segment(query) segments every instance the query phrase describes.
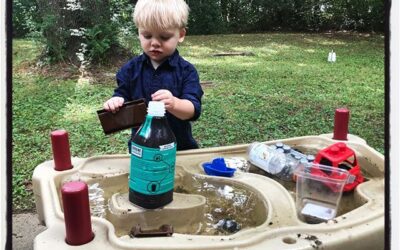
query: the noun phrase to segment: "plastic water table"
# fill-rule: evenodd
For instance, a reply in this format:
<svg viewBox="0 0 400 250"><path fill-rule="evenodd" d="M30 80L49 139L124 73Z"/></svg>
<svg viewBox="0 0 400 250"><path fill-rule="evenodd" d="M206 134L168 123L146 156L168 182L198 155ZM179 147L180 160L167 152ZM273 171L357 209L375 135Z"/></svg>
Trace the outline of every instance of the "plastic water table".
<svg viewBox="0 0 400 250"><path fill-rule="evenodd" d="M248 144L201 149L178 152L175 173L175 186L174 201L162 209L146 210L135 206L126 201L129 169L129 155L106 155L87 158L71 158L72 168L62 171L55 170L55 161L46 161L36 167L33 176L34 193L39 220L48 228L34 239L34 250L51 249L191 249L283 249L384 249L384 156L366 144L364 140L356 136L349 135L346 144L353 149L366 180L357 186L354 191L344 195L336 217L326 222L311 224L301 220L297 214L293 188L255 171L246 172L236 171L232 177L208 176L201 165L217 157L247 157L246 152ZM106 209L102 216L91 216L91 226L94 236L93 240L81 245L73 246L66 243L66 230L61 193L62 185L72 181L83 181L90 187L96 186L101 187ZM204 219L207 215L217 217L221 210L235 208L237 203L252 203L252 210L247 210L241 207L235 221L249 221L239 229L220 233L206 229ZM307 152L315 152L336 142L331 135L320 135L282 139L278 141ZM157 228L164 224L174 225L174 233L167 236L137 237L131 235L138 223L145 228ZM204 211L215 203L219 205L225 202L229 204L224 208L214 210L208 213ZM207 193L212 186L216 192L217 201L208 201ZM185 189L190 187L195 187L197 194ZM241 191L232 195L232 189L237 189ZM277 140L264 143L273 145Z"/></svg>

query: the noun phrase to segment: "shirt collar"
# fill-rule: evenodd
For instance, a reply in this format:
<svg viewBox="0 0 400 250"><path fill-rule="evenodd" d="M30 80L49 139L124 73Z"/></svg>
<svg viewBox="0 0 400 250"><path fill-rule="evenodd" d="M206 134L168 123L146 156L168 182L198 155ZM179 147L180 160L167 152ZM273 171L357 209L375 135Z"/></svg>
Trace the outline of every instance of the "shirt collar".
<svg viewBox="0 0 400 250"><path fill-rule="evenodd" d="M166 63L173 67L176 67L178 64L179 57L179 53L177 49L176 49L174 53L170 56L168 57L166 61L165 61L159 66L166 64ZM143 52L140 56L139 60L143 62L145 62L149 64L150 65L152 65L150 60L149 56L144 53Z"/></svg>

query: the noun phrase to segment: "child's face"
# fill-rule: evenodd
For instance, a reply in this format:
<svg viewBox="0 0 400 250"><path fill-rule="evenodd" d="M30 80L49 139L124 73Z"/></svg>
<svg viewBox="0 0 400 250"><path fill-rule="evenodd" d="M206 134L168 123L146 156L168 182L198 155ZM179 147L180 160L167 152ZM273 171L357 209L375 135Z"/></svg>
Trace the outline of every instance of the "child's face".
<svg viewBox="0 0 400 250"><path fill-rule="evenodd" d="M152 30L148 30L143 28L139 28L139 39L143 50L150 58L152 60L158 63L162 62L169 56L173 54L178 44L183 41L186 33L185 29L181 29L175 28L164 30L158 31Z"/></svg>

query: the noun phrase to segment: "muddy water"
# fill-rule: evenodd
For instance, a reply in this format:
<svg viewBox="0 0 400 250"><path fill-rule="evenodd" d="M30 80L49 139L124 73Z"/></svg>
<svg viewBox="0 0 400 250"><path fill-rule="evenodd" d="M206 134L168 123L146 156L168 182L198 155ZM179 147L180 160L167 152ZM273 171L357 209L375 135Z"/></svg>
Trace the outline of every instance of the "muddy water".
<svg viewBox="0 0 400 250"><path fill-rule="evenodd" d="M216 181L207 177L201 176L196 176L186 173L183 179L177 182L175 186L174 192L189 194L203 195L206 199L203 218L199 225L190 225L182 231L178 229L173 229L177 233L187 233L201 235L229 235L244 229L254 227L263 224L267 217L267 208L265 204L256 193L230 180L222 181ZM101 192L103 197L97 197L105 201L100 207L95 207L96 202L91 202L92 215L104 218L113 223L110 219L110 212L107 206L113 193L124 193L128 192L126 176L120 176L118 181L113 181L111 185L110 179L103 179L94 181L88 181L89 189L95 185ZM128 235L129 229L120 227L116 224L114 225L117 236ZM104 214L94 213L93 211L104 210ZM169 224L173 225L173 218ZM196 228L196 230L188 230L191 228ZM157 214L157 209L153 212ZM158 215L152 214L153 217Z"/></svg>
<svg viewBox="0 0 400 250"><path fill-rule="evenodd" d="M266 220L266 208L263 203L258 197L257 194L232 182L227 181L226 183L221 181L217 182L211 179L199 176L191 176L191 185L186 185L182 183L175 188L175 192L201 195L206 197L206 202L204 214L204 219L201 224L201 228L198 234L205 235L229 235L243 229L260 225Z"/></svg>

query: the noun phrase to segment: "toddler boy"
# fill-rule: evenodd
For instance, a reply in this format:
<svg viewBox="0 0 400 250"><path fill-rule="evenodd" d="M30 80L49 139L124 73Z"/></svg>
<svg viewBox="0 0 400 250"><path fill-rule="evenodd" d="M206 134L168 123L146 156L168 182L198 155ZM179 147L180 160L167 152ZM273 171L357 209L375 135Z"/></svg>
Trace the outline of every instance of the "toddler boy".
<svg viewBox="0 0 400 250"><path fill-rule="evenodd" d="M180 56L176 46L185 39L189 8L184 0L139 0L135 7L133 16L135 24L138 29L139 38L143 53L127 62L116 74L118 86L114 91L113 96L103 104L105 110L117 112L124 102L144 98L148 101L163 101L167 110L166 115L170 126L177 140L177 150L181 150L199 148L192 135L191 121L197 120L201 112L201 100L203 92L199 82L199 76L194 66ZM132 135L137 132L132 129Z"/></svg>

